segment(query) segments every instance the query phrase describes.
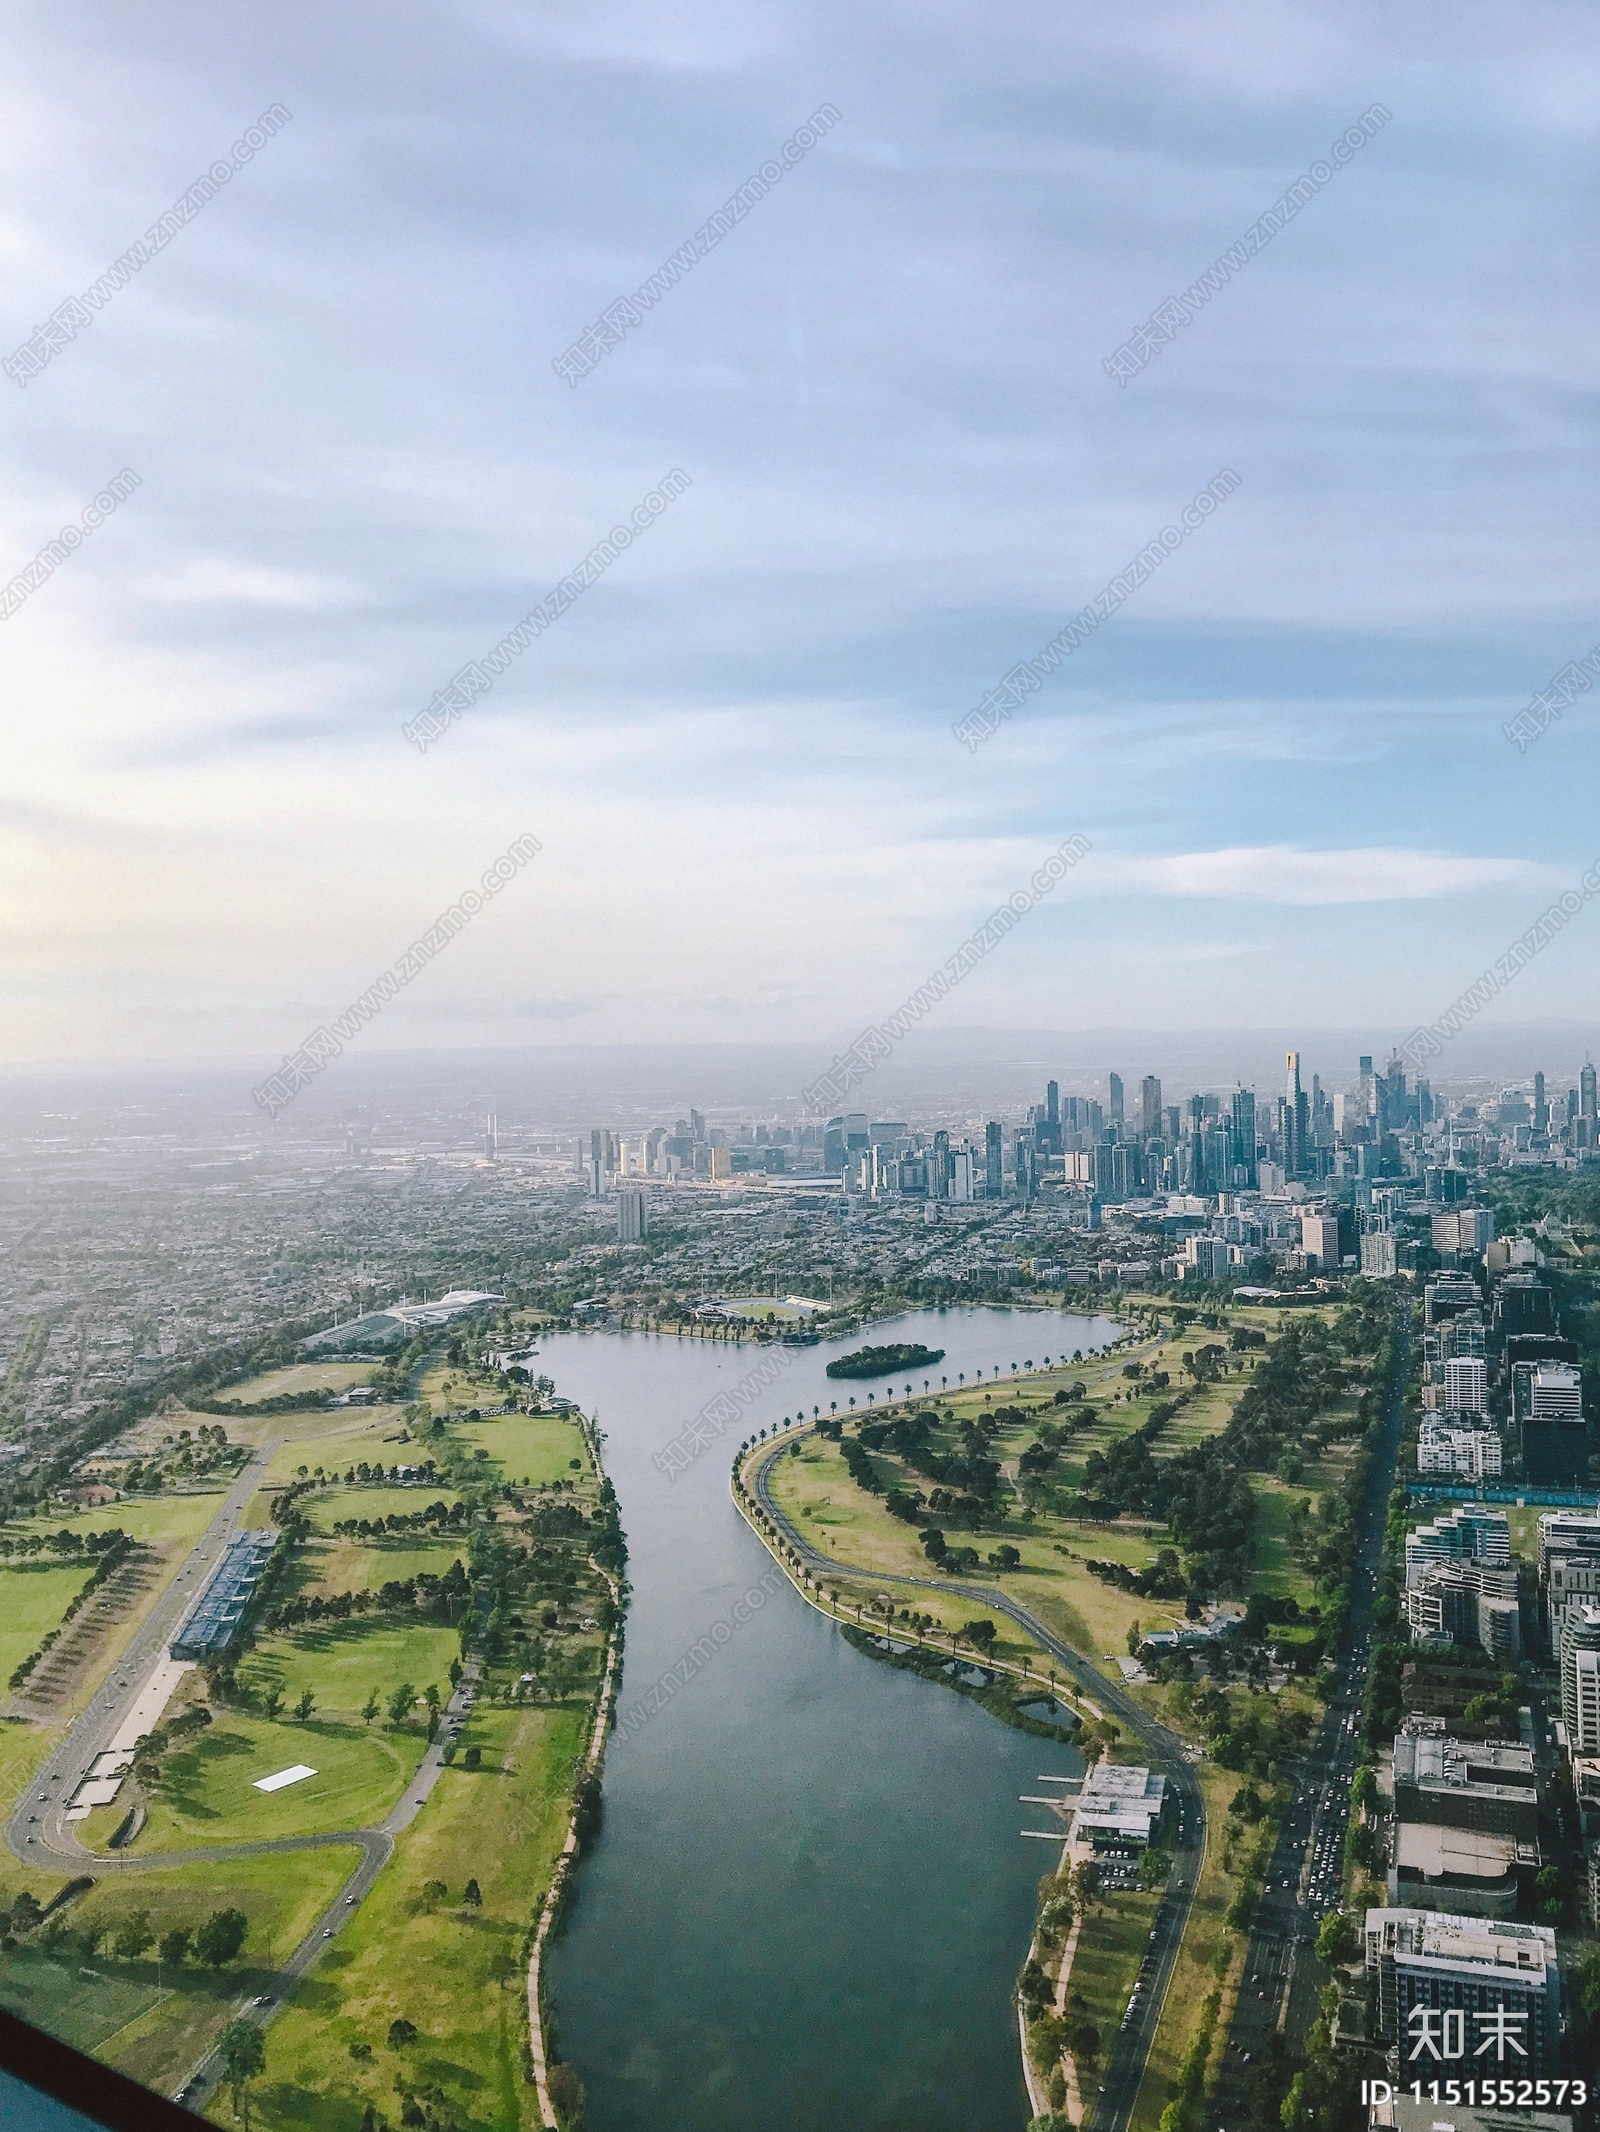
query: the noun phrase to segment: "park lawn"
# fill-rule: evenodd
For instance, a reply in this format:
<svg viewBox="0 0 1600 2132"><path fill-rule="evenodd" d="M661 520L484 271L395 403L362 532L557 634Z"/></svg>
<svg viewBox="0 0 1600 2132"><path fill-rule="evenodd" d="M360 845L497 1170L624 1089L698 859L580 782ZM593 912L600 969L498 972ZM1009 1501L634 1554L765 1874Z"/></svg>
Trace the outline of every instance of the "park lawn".
<svg viewBox="0 0 1600 2132"><path fill-rule="evenodd" d="M1084 2010L1100 2033L1100 2068L1109 2064L1118 2040L1119 2026L1127 2007L1161 1899L1160 1892L1117 1889L1100 1896L1082 1921L1070 1975L1069 2005L1081 1998L1088 2002ZM1094 2084L1080 2064L1080 2083L1091 2092Z"/></svg>
<svg viewBox="0 0 1600 2132"><path fill-rule="evenodd" d="M325 1391L339 1393L371 1382L378 1365L370 1363L315 1361L284 1366L220 1388L214 1395L219 1401L253 1405L278 1397L297 1397Z"/></svg>
<svg viewBox="0 0 1600 2132"><path fill-rule="evenodd" d="M521 2060L526 2032L525 1942L566 1835L574 1767L588 1730L586 1705L519 1709L478 1706L464 1739L482 1748L484 1768L466 1771L459 1757L445 1769L427 1809L397 1841L395 1855L334 1949L328 1950L267 2034L267 2070L254 2091L255 2116L266 2132L357 2132L365 2105L394 2116L396 2075L443 2088L461 2120L509 2132L537 2118ZM415 2023L420 2037L402 2054L387 2047L388 2024L401 2016ZM468 1908L460 1898L469 1876L481 1884L482 1908ZM442 1902L424 1895L429 1880L443 1881L448 1892ZM369 2063L350 2058L353 2042L371 2048Z"/></svg>
<svg viewBox="0 0 1600 2132"><path fill-rule="evenodd" d="M112 1878L70 1911L74 1930L93 1920L114 1929L136 1909L146 1909L157 1936L178 1925L194 1930L214 1911L238 1907L250 1918L250 1929L241 1959L217 1972L189 1963L179 1969L157 1964L153 1947L138 1961L119 1960L105 1947L89 1962L76 1945L52 1959L32 1945L10 1957L0 1976L0 2002L120 2071L167 2094L177 2088L245 1997L276 1988L269 1955L281 1956L296 1946L360 1860L359 1849L340 1846L297 1854L288 1872L283 1858L243 1859Z"/></svg>
<svg viewBox="0 0 1600 2132"><path fill-rule="evenodd" d="M228 1711L196 1739L166 1756L137 1855L367 1827L381 1820L398 1799L420 1763L426 1743L419 1724L392 1730L381 1716L368 1725L358 1719L271 1720ZM274 1794L256 1791L254 1782L303 1762L318 1773Z"/></svg>
<svg viewBox="0 0 1600 2132"><path fill-rule="evenodd" d="M15 1667L38 1647L47 1633L60 1628L66 1608L83 1590L92 1572L92 1565L85 1557L70 1565L42 1557L29 1565L0 1567L0 1683L8 1680Z"/></svg>
<svg viewBox="0 0 1600 2132"><path fill-rule="evenodd" d="M276 1685L292 1704L305 1687L312 1688L320 1714L358 1714L374 1687L383 1698L408 1679L420 1691L434 1683L447 1695L449 1664L459 1653L459 1634L454 1628L410 1618L357 1618L346 1622L316 1623L265 1638L238 1669L240 1682L255 1694Z"/></svg>
<svg viewBox="0 0 1600 2132"><path fill-rule="evenodd" d="M480 1449L488 1451L488 1464L495 1480L538 1485L557 1479L573 1479L580 1487L594 1478L592 1462L576 1422L564 1416L517 1414L476 1422L456 1422L449 1425L448 1437L470 1455Z"/></svg>
<svg viewBox="0 0 1600 2132"><path fill-rule="evenodd" d="M349 1539L311 1540L298 1550L293 1562L294 1578L284 1591L299 1594L377 1590L391 1580L409 1580L420 1574L444 1575L456 1559L466 1562L467 1542L465 1534L434 1541L418 1535L378 1543Z"/></svg>
<svg viewBox="0 0 1600 2132"><path fill-rule="evenodd" d="M451 1508L459 1499L459 1492L446 1486L420 1483L416 1487L364 1485L318 1490L300 1500L314 1534L329 1535L337 1523L362 1518L372 1521L392 1515L411 1516L440 1500Z"/></svg>
<svg viewBox="0 0 1600 2132"><path fill-rule="evenodd" d="M102 1507L90 1509L63 1506L40 1517L19 1521L6 1527L7 1538L43 1537L63 1528L80 1534L120 1528L141 1544L164 1550L180 1544L186 1551L215 1516L234 1478L218 1476L202 1480L183 1490L164 1489L156 1494L126 1496Z"/></svg>

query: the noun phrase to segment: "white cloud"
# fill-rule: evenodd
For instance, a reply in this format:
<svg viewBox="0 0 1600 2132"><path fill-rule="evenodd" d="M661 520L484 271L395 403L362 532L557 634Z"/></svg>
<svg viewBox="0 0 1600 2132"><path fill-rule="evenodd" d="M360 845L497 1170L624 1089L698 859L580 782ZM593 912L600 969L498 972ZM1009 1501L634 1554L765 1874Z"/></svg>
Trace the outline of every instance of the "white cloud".
<svg viewBox="0 0 1600 2132"><path fill-rule="evenodd" d="M1513 885L1538 887L1551 878L1549 870L1527 861L1388 847L1316 850L1281 843L1147 858L1103 853L1083 875L1083 885L1124 889L1186 897L1244 899L1294 905L1320 905L1427 900Z"/></svg>

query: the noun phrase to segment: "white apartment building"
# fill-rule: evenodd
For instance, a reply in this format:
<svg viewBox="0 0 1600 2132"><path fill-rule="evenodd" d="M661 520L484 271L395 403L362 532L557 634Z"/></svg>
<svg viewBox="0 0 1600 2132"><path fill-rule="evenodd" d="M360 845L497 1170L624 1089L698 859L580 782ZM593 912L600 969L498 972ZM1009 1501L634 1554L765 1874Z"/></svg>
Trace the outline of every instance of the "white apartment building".
<svg viewBox="0 0 1600 2132"><path fill-rule="evenodd" d="M1482 1358L1475 1356L1453 1356L1444 1363L1444 1406L1478 1414L1486 1414L1488 1410L1487 1364Z"/></svg>

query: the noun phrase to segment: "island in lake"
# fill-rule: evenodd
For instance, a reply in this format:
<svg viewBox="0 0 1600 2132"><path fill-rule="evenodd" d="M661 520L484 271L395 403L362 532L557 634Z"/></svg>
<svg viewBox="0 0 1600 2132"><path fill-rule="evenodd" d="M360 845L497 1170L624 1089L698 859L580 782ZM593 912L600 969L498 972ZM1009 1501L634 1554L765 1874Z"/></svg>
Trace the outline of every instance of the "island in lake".
<svg viewBox="0 0 1600 2132"><path fill-rule="evenodd" d="M876 1378L915 1368L931 1366L943 1359L945 1349L934 1350L917 1343L900 1343L875 1347L867 1346L837 1358L826 1365L826 1374L831 1378Z"/></svg>

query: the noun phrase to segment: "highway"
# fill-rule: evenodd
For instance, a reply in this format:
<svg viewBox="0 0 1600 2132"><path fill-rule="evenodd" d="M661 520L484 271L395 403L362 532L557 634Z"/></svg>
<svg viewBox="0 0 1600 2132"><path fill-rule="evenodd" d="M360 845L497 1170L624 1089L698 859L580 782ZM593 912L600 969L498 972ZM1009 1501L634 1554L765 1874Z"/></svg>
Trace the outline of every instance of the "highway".
<svg viewBox="0 0 1600 2132"><path fill-rule="evenodd" d="M1344 1640L1336 1662L1336 1690L1314 1741L1294 1773L1292 1800L1281 1823L1248 1942L1243 1980L1224 2046L1207 2123L1218 2129L1242 2123L1247 2113L1251 2073L1278 2035L1293 2055L1302 2053L1328 1976L1320 1970L1313 1950L1322 1916L1339 1905L1352 1778L1361 1754L1361 1717L1373 1632L1373 1609L1386 1514L1400 1439L1406 1352L1403 1346L1356 1524L1356 1548ZM1404 1318L1396 1326L1403 1343Z"/></svg>
<svg viewBox="0 0 1600 2132"><path fill-rule="evenodd" d="M860 1570L818 1551L776 1504L769 1488L772 1464L785 1445L778 1444L752 1468L751 1488L762 1509L804 1562L815 1570L976 1599L1015 1622L1104 1710L1144 1743L1153 1764L1164 1770L1176 1799L1179 1830L1173 1873L1157 1916L1148 1985L1132 2022L1118 2030L1099 2092L1085 2097L1084 2132L1121 2132L1129 2121L1186 1928L1204 1852L1206 1827L1204 1799L1191 1760L1195 1750L1150 1713L1006 1592L969 1581L958 1582Z"/></svg>

